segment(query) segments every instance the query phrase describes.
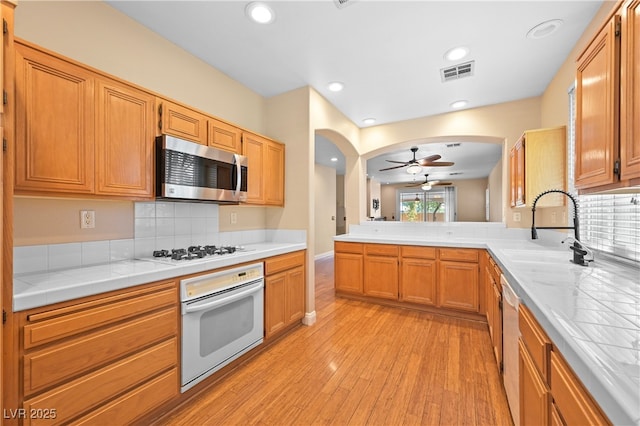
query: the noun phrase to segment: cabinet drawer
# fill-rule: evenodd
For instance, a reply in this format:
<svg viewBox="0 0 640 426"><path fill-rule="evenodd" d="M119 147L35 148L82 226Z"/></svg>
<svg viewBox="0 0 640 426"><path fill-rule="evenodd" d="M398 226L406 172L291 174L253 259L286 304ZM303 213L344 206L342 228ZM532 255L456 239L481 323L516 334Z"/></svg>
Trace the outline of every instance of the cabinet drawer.
<svg viewBox="0 0 640 426"><path fill-rule="evenodd" d="M364 244L360 243L340 242L334 242L334 252L336 253L340 252L345 253L364 254Z"/></svg>
<svg viewBox="0 0 640 426"><path fill-rule="evenodd" d="M398 246L394 245L380 244L365 244L365 254L370 255L385 256L389 256L398 257Z"/></svg>
<svg viewBox="0 0 640 426"><path fill-rule="evenodd" d="M567 425L607 425L611 424L605 416L601 413L599 408L584 388L579 380L573 373L562 358L552 351L550 356L551 360L550 365L550 383L551 393L561 415Z"/></svg>
<svg viewBox="0 0 640 426"><path fill-rule="evenodd" d="M265 260L265 275L270 275L282 271L296 267L304 265L305 261L305 251L297 251L299 252L290 253L282 255L272 257Z"/></svg>
<svg viewBox="0 0 640 426"><path fill-rule="evenodd" d="M521 303L519 306L519 326L522 340L527 348L536 367L544 379L547 383L549 379L548 365L549 361L549 355L551 348L551 344L550 340L546 335L528 308Z"/></svg>
<svg viewBox="0 0 640 426"><path fill-rule="evenodd" d="M176 306L135 319L123 324L119 324L71 339L60 344L24 355L24 389L25 397L35 392L91 370L128 354L133 353L153 343L177 335L178 314Z"/></svg>
<svg viewBox="0 0 640 426"><path fill-rule="evenodd" d="M177 296L172 282L155 287L144 289L108 298L99 305L95 302L89 302L39 314L29 315L28 320L33 321L43 318L50 318L50 319L25 325L24 330L24 348L27 349L62 338L90 330L116 322L156 309L177 303Z"/></svg>
<svg viewBox="0 0 640 426"><path fill-rule="evenodd" d="M432 247L416 246L401 246L401 256L409 258L430 259L436 259L436 248Z"/></svg>
<svg viewBox="0 0 640 426"><path fill-rule="evenodd" d="M24 402L24 407L28 413L34 410L45 410L56 407L56 422L64 422L96 407L108 400L162 372L177 364L177 337L133 355L123 360L85 376ZM42 419L32 418L27 424L35 425L49 423L49 419ZM174 387L177 391L177 382Z"/></svg>
<svg viewBox="0 0 640 426"><path fill-rule="evenodd" d="M439 248L439 255L441 260L461 261L470 262L478 262L479 257L478 250L472 249L446 248Z"/></svg>
<svg viewBox="0 0 640 426"><path fill-rule="evenodd" d="M170 371L138 388L137 388L115 400L89 415L82 418L71 424L86 425L104 425L129 424L138 417L154 409L164 402L178 395L178 390L177 386L179 378L177 368L175 368Z"/></svg>

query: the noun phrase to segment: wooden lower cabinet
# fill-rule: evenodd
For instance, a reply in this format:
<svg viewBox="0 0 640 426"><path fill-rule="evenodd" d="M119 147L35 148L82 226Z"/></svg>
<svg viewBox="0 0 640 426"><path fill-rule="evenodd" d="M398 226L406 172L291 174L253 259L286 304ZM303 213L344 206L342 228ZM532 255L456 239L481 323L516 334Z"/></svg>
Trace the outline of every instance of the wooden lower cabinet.
<svg viewBox="0 0 640 426"><path fill-rule="evenodd" d="M336 242L334 253L334 284L337 292L356 294L363 294L364 260L364 245L361 243L356 243Z"/></svg>
<svg viewBox="0 0 640 426"><path fill-rule="evenodd" d="M364 295L374 297L396 300L398 299L398 283L399 277L398 270L398 247L394 245L374 244L365 244L364 269L364 279L363 283Z"/></svg>
<svg viewBox="0 0 640 426"><path fill-rule="evenodd" d="M519 343L520 407L521 425L610 425L611 423L567 364L528 308L521 304L519 310L519 321L521 336Z"/></svg>
<svg viewBox="0 0 640 426"><path fill-rule="evenodd" d="M178 332L179 316L177 286L175 281L166 281L116 292L106 297L91 299L75 304L64 304L21 312L21 399L26 412L44 413L43 416L26 416L24 424L53 423L44 416L48 409L56 423L86 423L121 424L131 422L179 394L179 373L178 368L179 336Z"/></svg>
<svg viewBox="0 0 640 426"><path fill-rule="evenodd" d="M550 378L551 392L558 415L567 425L608 425L610 423L580 382L560 355L552 350L550 361Z"/></svg>
<svg viewBox="0 0 640 426"><path fill-rule="evenodd" d="M478 283L479 282L478 273L479 268L477 263L445 261L440 261L439 267L438 306L448 308L473 312L478 312L479 308Z"/></svg>
<svg viewBox="0 0 640 426"><path fill-rule="evenodd" d="M290 326L298 322L304 317L305 305L305 285L306 281L305 272L305 251L300 251L270 258L265 261L265 338L269 338Z"/></svg>
<svg viewBox="0 0 640 426"><path fill-rule="evenodd" d="M540 375L527 349L522 340L519 340L519 369L520 391L520 424L524 426L540 426L549 424L549 406L550 398L549 391L545 382Z"/></svg>
<svg viewBox="0 0 640 426"><path fill-rule="evenodd" d="M480 250L474 249L440 248L424 246L413 246L367 243L335 242L335 288L337 293L382 299L419 305L438 307L477 314L480 310L479 297L479 258Z"/></svg>

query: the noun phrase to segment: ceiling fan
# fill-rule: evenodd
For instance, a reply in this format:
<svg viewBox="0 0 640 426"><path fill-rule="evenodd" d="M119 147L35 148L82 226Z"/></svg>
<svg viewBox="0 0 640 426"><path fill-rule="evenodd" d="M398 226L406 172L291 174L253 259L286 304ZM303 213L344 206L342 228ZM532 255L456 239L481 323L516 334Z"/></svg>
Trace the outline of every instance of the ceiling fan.
<svg viewBox="0 0 640 426"><path fill-rule="evenodd" d="M450 166L455 164L452 162L437 162L441 157L440 155L436 154L419 159L416 159L416 152L418 151L418 147L412 147L411 150L413 154L413 158L407 162L388 160L385 161L392 163L400 164L401 165L380 169L380 171L385 171L399 168L407 166L407 173L413 174L417 174L421 172L423 167Z"/></svg>
<svg viewBox="0 0 640 426"><path fill-rule="evenodd" d="M405 185L408 187L415 187L420 186L424 191L432 189L433 186L445 186L452 185L452 182L442 182L437 180L431 181L428 180L428 174L425 174L425 181L423 182L416 183L409 185Z"/></svg>

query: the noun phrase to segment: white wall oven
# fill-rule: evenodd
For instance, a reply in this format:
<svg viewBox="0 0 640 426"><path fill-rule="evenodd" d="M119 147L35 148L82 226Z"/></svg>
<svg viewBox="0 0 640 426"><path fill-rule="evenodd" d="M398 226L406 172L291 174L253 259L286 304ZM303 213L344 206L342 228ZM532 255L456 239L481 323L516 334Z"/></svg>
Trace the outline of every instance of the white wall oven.
<svg viewBox="0 0 640 426"><path fill-rule="evenodd" d="M263 263L257 263L240 267L186 279L181 281L182 327L182 370L181 393L186 391L235 359L263 342L264 328L263 322L264 284Z"/></svg>

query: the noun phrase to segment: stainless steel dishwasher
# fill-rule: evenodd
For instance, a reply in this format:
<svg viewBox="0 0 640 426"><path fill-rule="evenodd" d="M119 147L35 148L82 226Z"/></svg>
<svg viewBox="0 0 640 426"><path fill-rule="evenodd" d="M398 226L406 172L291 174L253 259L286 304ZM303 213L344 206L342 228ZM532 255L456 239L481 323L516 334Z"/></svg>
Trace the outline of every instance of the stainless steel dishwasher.
<svg viewBox="0 0 640 426"><path fill-rule="evenodd" d="M501 275L503 310L503 381L514 425L520 425L519 414L519 372L518 341L520 336L518 318L518 306L520 300L511 287L504 275Z"/></svg>

